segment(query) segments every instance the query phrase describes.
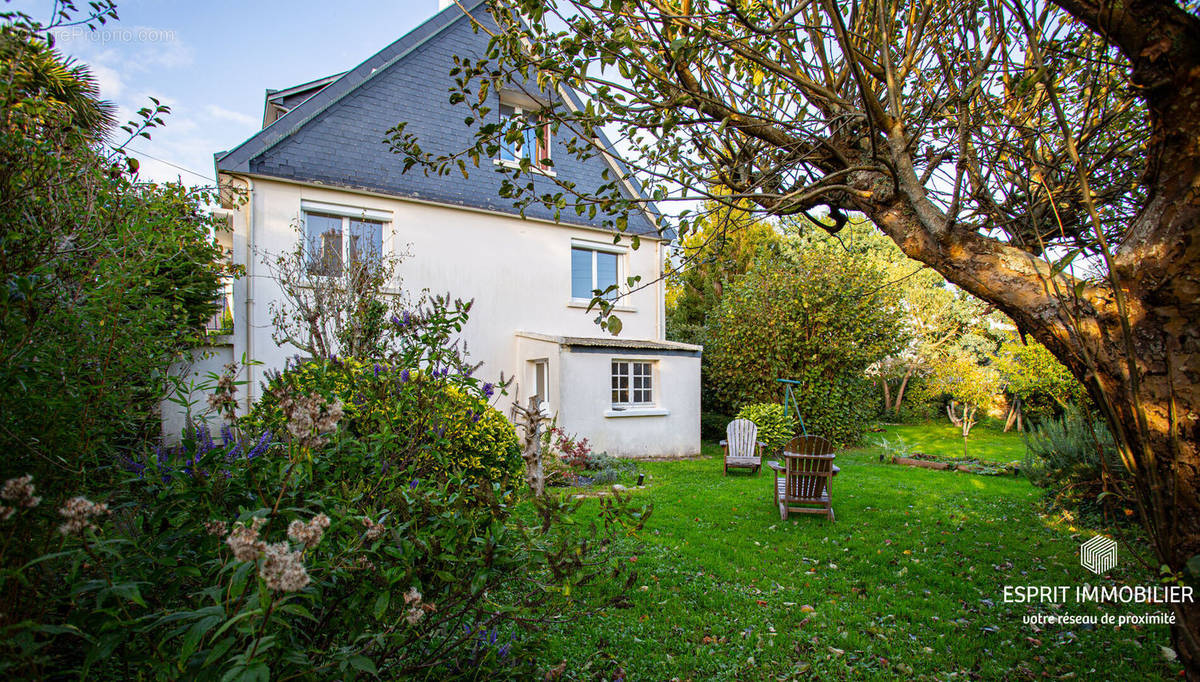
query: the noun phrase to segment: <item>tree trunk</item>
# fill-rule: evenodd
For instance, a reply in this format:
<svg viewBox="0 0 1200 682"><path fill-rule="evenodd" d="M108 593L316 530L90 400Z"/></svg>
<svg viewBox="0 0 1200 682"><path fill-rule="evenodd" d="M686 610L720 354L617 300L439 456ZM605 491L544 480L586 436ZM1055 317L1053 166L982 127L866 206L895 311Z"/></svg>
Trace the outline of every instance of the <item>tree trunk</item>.
<svg viewBox="0 0 1200 682"><path fill-rule="evenodd" d="M1003 431L1008 433L1015 422L1018 432L1023 431L1022 420L1022 410L1021 403L1019 398L1014 398L1010 406Z"/></svg>
<svg viewBox="0 0 1200 682"><path fill-rule="evenodd" d="M963 422L959 415L956 412L956 402L951 400L946 409L948 416L953 425L957 427L962 427Z"/></svg>
<svg viewBox="0 0 1200 682"><path fill-rule="evenodd" d="M898 389L894 405L894 413L899 414L901 404L905 391L908 382L914 372L914 367L910 366L903 378Z"/></svg>
<svg viewBox="0 0 1200 682"><path fill-rule="evenodd" d="M1093 399L1104 409L1108 421L1121 430L1117 441L1125 440L1139 509L1158 558L1181 577L1195 584L1196 575L1188 576L1188 562L1200 554L1200 406L1200 351L1195 324L1200 318L1200 310L1194 310L1187 316L1163 315L1163 307L1134 322L1132 330L1139 360L1131 382L1123 357L1116 354L1096 373L1096 379L1088 387ZM1200 680L1200 608L1194 603L1173 605L1177 623L1172 629L1172 644L1181 661L1188 667L1189 679Z"/></svg>
<svg viewBox="0 0 1200 682"><path fill-rule="evenodd" d="M880 382L882 387L884 402L884 412L891 410L891 402L888 382L885 376L880 375Z"/></svg>
<svg viewBox="0 0 1200 682"><path fill-rule="evenodd" d="M535 397L530 397L528 407L522 407L518 404L514 404L514 411L524 428L524 434L522 452L522 457L525 463L527 483L536 496L541 497L545 495L545 475L542 457L542 428L545 418Z"/></svg>

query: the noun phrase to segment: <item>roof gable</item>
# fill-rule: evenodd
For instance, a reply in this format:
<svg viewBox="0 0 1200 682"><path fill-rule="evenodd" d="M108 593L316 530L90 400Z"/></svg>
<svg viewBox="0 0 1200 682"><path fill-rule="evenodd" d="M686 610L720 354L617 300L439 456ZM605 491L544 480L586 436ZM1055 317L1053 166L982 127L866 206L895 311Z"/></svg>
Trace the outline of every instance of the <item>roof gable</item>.
<svg viewBox="0 0 1200 682"><path fill-rule="evenodd" d="M469 177L424 175L418 168L403 174L404 157L391 151L385 142L387 131L401 121L407 121L405 131L417 135L424 150L435 155L459 152L473 143L473 134L463 119L470 114L466 107L450 104L449 93L454 81L449 73L455 55L482 59L487 48L488 35L473 29L470 19L454 4L299 103L248 140L215 160L218 172L242 172L377 192L396 196L515 214L511 201L498 195L504 176L482 161L479 168L469 168ZM557 176L581 187L597 187L607 182L601 175L619 161L598 156L583 161L568 153L565 140L555 138L551 154ZM628 233L644 235L657 234L649 217L639 212L628 219ZM565 210L560 222L600 227L604 216L591 219ZM554 211L534 202L525 209L525 216L554 220ZM553 180L534 174L533 180L537 194L559 190ZM469 13L482 6L487 0L469 0L462 5ZM499 116L499 95L492 92L494 115ZM475 18L490 23L490 15L479 11ZM628 187L631 194L641 193L635 182ZM573 93L566 93L570 101L579 102Z"/></svg>

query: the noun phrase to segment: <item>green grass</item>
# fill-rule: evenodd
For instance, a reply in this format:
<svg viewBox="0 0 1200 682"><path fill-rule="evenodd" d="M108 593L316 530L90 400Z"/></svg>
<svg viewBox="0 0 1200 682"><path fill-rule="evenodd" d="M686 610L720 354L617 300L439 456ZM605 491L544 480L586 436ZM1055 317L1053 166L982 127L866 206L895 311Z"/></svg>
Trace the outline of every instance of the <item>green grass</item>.
<svg viewBox="0 0 1200 682"><path fill-rule="evenodd" d="M956 457L964 457L964 446L961 430L950 423L948 419L915 425L886 425L884 433L868 433L865 441L875 443L881 435L894 442L899 436L915 452ZM1015 430L1004 434L1002 422L985 419L973 427L966 444L966 453L968 457L1000 462L1018 462L1023 459L1026 448L1022 435Z"/></svg>
<svg viewBox="0 0 1200 682"><path fill-rule="evenodd" d="M1177 672L1164 663L1159 646L1168 644L1167 627L1047 626L1036 633L1021 615L1043 611L1082 614L1146 613L1151 607L1033 606L1003 603L1003 585L1071 585L1101 582L1078 566L1077 546L1093 532L1038 513L1040 493L1021 478L932 471L878 463L878 449L853 450L839 454L841 471L833 487L836 524L810 515L781 521L772 501L770 473L721 475L720 450L707 444L703 460L643 464L649 487L635 493L635 503L653 503L655 510L646 528L630 545L638 577L626 608L613 607L598 593L580 597L582 607L600 612L556 627L542 660L546 669L566 660L565 679L606 679L619 667L632 680L943 679L1030 679L1041 676L1116 679L1162 678ZM1126 585L1152 582L1122 545L1122 562L1110 577ZM938 430L925 426L909 433L930 435L935 443ZM596 501L590 499L580 513L595 512Z"/></svg>

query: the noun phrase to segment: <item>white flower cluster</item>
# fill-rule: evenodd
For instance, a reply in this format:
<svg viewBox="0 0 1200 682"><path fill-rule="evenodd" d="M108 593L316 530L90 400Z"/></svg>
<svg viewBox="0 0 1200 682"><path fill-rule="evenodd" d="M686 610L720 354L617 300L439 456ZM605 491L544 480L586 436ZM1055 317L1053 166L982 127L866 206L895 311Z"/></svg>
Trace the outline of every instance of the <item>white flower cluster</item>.
<svg viewBox="0 0 1200 682"><path fill-rule="evenodd" d="M99 529L91 519L98 516L105 515L109 513L107 504L95 503L82 496L77 496L67 501L57 512L67 520L57 528L64 535L82 535L85 529Z"/></svg>
<svg viewBox="0 0 1200 682"><path fill-rule="evenodd" d="M325 435L333 432L344 415L342 403L338 400L330 403L316 393L297 397L288 394L280 395L280 407L287 421L287 429L293 440L303 447L313 447L319 445Z"/></svg>
<svg viewBox="0 0 1200 682"><path fill-rule="evenodd" d="M260 561L259 575L270 589L285 592L295 592L309 585L310 578L303 563L303 550L316 547L331 524L329 517L321 512L306 523L296 519L288 526L288 537L304 547L293 551L287 541L268 544L259 537L259 530L266 521L266 517L254 517L249 527L238 521L225 541L238 561Z"/></svg>
<svg viewBox="0 0 1200 682"><path fill-rule="evenodd" d="M0 520L7 520L13 516L19 508L32 508L37 506L42 498L34 496L34 487L32 483L32 476L28 474L17 478L8 479L0 492L0 498L12 505L0 505Z"/></svg>
<svg viewBox="0 0 1200 682"><path fill-rule="evenodd" d="M224 372L219 378L214 393L208 396L207 401L211 409L221 414L228 420L232 422L236 412L237 403L236 396L236 376L238 372L238 366L236 362L232 362L225 365Z"/></svg>
<svg viewBox="0 0 1200 682"><path fill-rule="evenodd" d="M266 521L265 517L254 517L249 528L241 522L236 522L232 531L226 539L226 543L232 550L236 561L255 561L260 557L265 548L265 543L259 539L259 529Z"/></svg>
<svg viewBox="0 0 1200 682"><path fill-rule="evenodd" d="M310 578L302 562L301 551L291 551L287 542L281 542L267 545L263 554L263 559L259 572L260 577L264 580L268 588L285 592L294 592L302 589L309 584Z"/></svg>
<svg viewBox="0 0 1200 682"><path fill-rule="evenodd" d="M323 513L319 513L307 523L297 520L292 521L288 528L288 537L310 549L316 547L322 539L324 530L330 526L330 518Z"/></svg>
<svg viewBox="0 0 1200 682"><path fill-rule="evenodd" d="M366 529L364 533L364 538L368 541L373 541L382 535L385 530L383 524L375 522L368 517L364 517L363 522Z"/></svg>
<svg viewBox="0 0 1200 682"><path fill-rule="evenodd" d="M429 603L423 603L421 594L415 587L411 587L404 595L405 604L409 606L404 619L411 625L415 625L421 621L427 612L431 612L436 610L436 606Z"/></svg>

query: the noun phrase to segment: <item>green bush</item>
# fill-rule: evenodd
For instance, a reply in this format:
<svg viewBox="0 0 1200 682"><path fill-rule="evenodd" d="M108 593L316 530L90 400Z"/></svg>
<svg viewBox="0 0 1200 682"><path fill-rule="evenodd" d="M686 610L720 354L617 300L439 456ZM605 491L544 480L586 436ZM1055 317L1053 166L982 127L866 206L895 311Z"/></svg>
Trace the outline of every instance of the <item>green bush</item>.
<svg viewBox="0 0 1200 682"><path fill-rule="evenodd" d="M214 312L213 302L227 273L224 255L211 233L218 225L204 207L215 201L214 193L173 184L144 183L134 172L137 164L106 144L113 131L110 106L100 103L95 82L84 67L70 63L50 47L49 38L8 13L0 33L0 163L0 239L0 433L0 477L32 473L44 484L53 479L69 485L119 448L157 434L162 425L152 412L169 388L167 368L204 335L203 324ZM167 109L155 103L118 136L123 139L159 126Z"/></svg>
<svg viewBox="0 0 1200 682"><path fill-rule="evenodd" d="M765 452L772 456L778 454L782 449L793 437L795 432L794 419L787 414L783 405L772 403L757 403L743 406L736 417L747 419L755 423L758 428L758 440L765 443Z"/></svg>
<svg viewBox="0 0 1200 682"><path fill-rule="evenodd" d="M780 402L784 391L776 379L785 378L800 382L793 387L808 433L824 436L840 444L857 442L876 415L876 394L864 373L870 365L898 351L905 341L900 324L902 309L896 292L889 286L882 270L866 258L818 250L801 252L793 258L770 258L757 261L748 273L727 287L718 309L710 315L704 374L707 410L724 411L755 402Z"/></svg>
<svg viewBox="0 0 1200 682"><path fill-rule="evenodd" d="M1069 407L1060 418L1046 419L1024 435L1027 449L1022 469L1033 484L1054 491L1056 503L1068 507L1097 507L1100 495L1106 491L1123 496L1128 479L1127 471L1117 452L1114 440L1104 423L1096 420L1077 407Z"/></svg>
<svg viewBox="0 0 1200 682"><path fill-rule="evenodd" d="M341 401L345 415L342 428L353 437L364 438L376 434L392 434L394 447L383 456L398 466L413 467L418 476L443 479L452 473L462 473L471 484L506 483L521 469L519 442L512 424L467 385L457 384L443 375L352 359L334 359L301 363L272 376L262 398L245 422L255 428L282 432L286 422L277 397L283 392L320 395L327 399Z"/></svg>

